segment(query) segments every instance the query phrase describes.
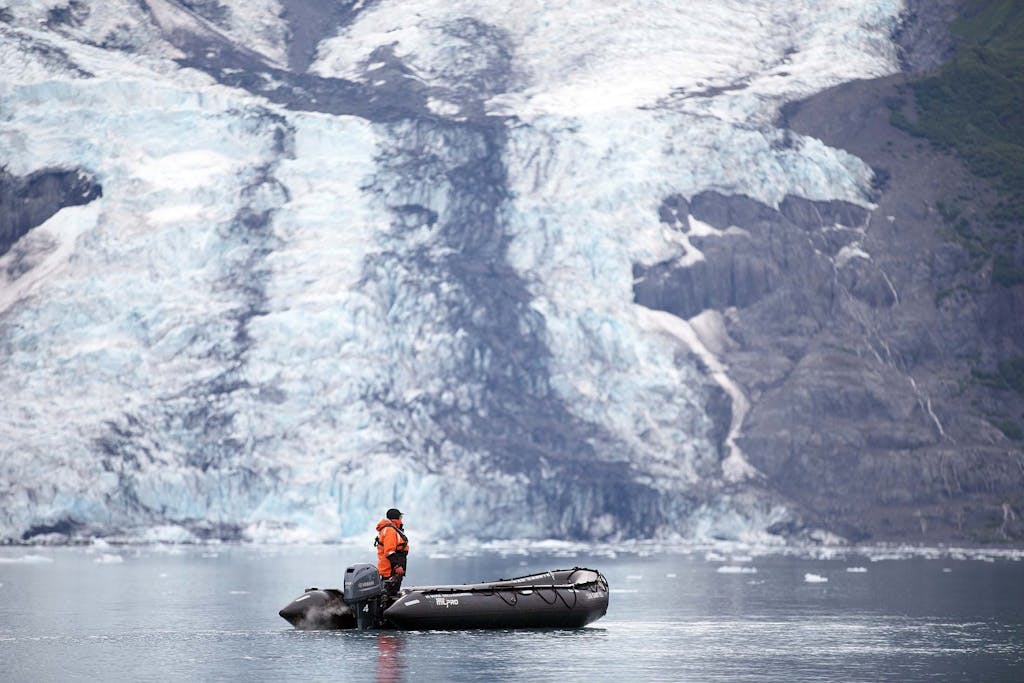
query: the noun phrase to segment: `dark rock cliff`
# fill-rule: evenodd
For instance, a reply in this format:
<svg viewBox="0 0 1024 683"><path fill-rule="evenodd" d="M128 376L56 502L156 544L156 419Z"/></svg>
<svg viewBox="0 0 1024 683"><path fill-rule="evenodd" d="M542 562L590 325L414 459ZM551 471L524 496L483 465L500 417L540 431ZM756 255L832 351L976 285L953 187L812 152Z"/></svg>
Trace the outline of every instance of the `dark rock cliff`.
<svg viewBox="0 0 1024 683"><path fill-rule="evenodd" d="M0 168L0 255L5 254L18 239L35 227L47 220L63 207L86 204L102 194L102 188L89 176L81 171L61 169L44 169L23 177L15 176Z"/></svg>

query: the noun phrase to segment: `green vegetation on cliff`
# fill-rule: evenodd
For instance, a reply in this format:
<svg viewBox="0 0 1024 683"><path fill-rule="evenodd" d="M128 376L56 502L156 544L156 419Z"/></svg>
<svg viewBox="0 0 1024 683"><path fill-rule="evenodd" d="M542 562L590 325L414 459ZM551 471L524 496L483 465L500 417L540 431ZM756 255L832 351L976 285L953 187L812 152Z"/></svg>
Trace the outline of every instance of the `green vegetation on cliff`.
<svg viewBox="0 0 1024 683"><path fill-rule="evenodd" d="M979 383L996 389L1013 391L1020 395L1024 396L1024 356L1018 356L1013 358L1000 362L994 372L987 372L976 369L972 371L972 375ZM1015 418L1002 414L988 415L989 422L998 428L1010 439L1016 441L1024 441L1024 430Z"/></svg>
<svg viewBox="0 0 1024 683"><path fill-rule="evenodd" d="M912 122L898 108L894 108L892 120L895 125L940 147L956 152L976 176L991 180L1000 198L990 212L986 226L972 225L961 216L947 217L953 239L965 245L973 255L991 259L994 281L1004 287L1024 283L1024 244L1019 227L1024 224L1024 4L1018 0L966 0L962 5L963 16L954 23L952 29L960 44L956 55L937 72L911 84L916 106L916 117Z"/></svg>
<svg viewBox="0 0 1024 683"><path fill-rule="evenodd" d="M1000 362L995 372L989 373L975 370L973 374L982 383L995 388L1011 390L1024 396L1024 355Z"/></svg>
<svg viewBox="0 0 1024 683"><path fill-rule="evenodd" d="M1024 3L1019 0L959 0L960 18L950 27L957 42L957 53L937 71L909 83L903 95L913 94L913 107L895 97L890 103L892 124L960 157L973 175L987 180L994 193L979 192L967 186L938 202L936 207L943 220L945 237L965 248L976 271L990 266L992 284L1008 288L1024 283L1024 85ZM997 399L984 402L986 419L1012 441L1024 442L1024 418L1019 409L1019 397L1024 396L1024 355L1005 347L1003 360L988 358L971 372L973 383L996 391ZM961 280L935 292L937 306L950 295L974 288Z"/></svg>
<svg viewBox="0 0 1024 683"><path fill-rule="evenodd" d="M911 122L897 112L893 121L901 127L942 147L956 151L976 175L993 180L1004 195L991 216L1000 225L1024 222L1024 4L1015 0L974 0L966 3L965 16L953 24L953 31L960 41L960 47L956 55L935 74L912 84L917 108L916 121Z"/></svg>

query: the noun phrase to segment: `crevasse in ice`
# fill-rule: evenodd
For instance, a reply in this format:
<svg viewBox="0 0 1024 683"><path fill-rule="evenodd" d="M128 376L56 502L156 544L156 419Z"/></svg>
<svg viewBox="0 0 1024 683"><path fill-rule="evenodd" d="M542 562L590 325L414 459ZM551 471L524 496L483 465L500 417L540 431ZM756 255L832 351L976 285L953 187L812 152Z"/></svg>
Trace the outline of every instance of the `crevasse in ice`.
<svg viewBox="0 0 1024 683"><path fill-rule="evenodd" d="M897 69L890 37L901 2L591 2L384 1L367 4L319 48L315 74L373 84L383 45L430 91L429 117L387 123L328 113L291 110L174 62L183 52L165 38L168 27L207 32L282 66L288 33L277 2L214 2L196 15L163 0L76 3L35 0L10 7L0 33L0 163L18 176L47 168L77 168L96 176L103 198L59 212L0 256L0 435L0 538L55 531L172 540L217 536L273 540L328 540L365 534L384 509L398 504L422 536L595 537L667 535L753 537L786 514L784 502L720 484L753 475L716 438L707 396L723 379L709 376L685 321L666 321L633 303L631 265L679 257L682 247L657 220L663 197L713 189L776 204L785 194L863 202L871 171L858 158L774 127L779 105L846 80L882 75Z"/></svg>

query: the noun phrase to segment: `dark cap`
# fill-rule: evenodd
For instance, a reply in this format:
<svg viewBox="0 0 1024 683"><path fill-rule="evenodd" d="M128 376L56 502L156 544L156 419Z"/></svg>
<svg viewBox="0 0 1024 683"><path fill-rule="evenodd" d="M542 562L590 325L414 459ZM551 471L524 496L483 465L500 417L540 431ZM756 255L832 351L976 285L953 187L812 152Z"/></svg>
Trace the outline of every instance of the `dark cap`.
<svg viewBox="0 0 1024 683"><path fill-rule="evenodd" d="M395 520L401 518L402 514L399 510L395 508L390 508L386 513L386 518L390 520Z"/></svg>

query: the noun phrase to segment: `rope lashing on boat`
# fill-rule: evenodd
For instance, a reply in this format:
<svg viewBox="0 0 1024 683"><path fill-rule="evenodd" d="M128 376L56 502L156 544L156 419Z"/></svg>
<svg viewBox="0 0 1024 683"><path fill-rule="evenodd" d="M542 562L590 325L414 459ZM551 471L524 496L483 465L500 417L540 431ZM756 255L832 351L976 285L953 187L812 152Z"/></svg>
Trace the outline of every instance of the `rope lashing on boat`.
<svg viewBox="0 0 1024 683"><path fill-rule="evenodd" d="M575 566L570 574L568 583L558 584L552 571L520 578L519 580L541 578L546 574L550 580L549 584L530 583L517 585L513 583L507 583L512 579L502 579L489 585L477 587L461 586L441 586L422 589L425 595L449 593L467 593L499 597L507 606L516 607L519 601L519 596L534 593L547 605L553 605L559 601L569 610L575 609L579 601L579 591L584 590L591 592L607 591L608 585L604 576L598 573L596 578L579 582L571 581L578 571L591 571ZM571 605L563 591L571 591L573 599ZM544 596L547 590L554 592L550 599Z"/></svg>
<svg viewBox="0 0 1024 683"><path fill-rule="evenodd" d="M496 595L504 602L509 606L513 607L517 606L518 602L518 592L511 592L511 600L507 599L504 594L505 591L495 591L491 593L485 593L486 596L491 594Z"/></svg>
<svg viewBox="0 0 1024 683"><path fill-rule="evenodd" d="M553 584L554 579L552 575L552 584L547 586L541 585L524 586L511 590L507 589L499 590L479 591L485 595L496 595L507 605L511 607L517 607L520 595L527 594L521 591L527 590L537 595L546 605L553 605L560 600L567 609L572 610L578 603L578 592L576 584L562 585ZM561 591L571 591L574 598L571 606ZM551 590L553 595L549 601L544 595L544 590Z"/></svg>

